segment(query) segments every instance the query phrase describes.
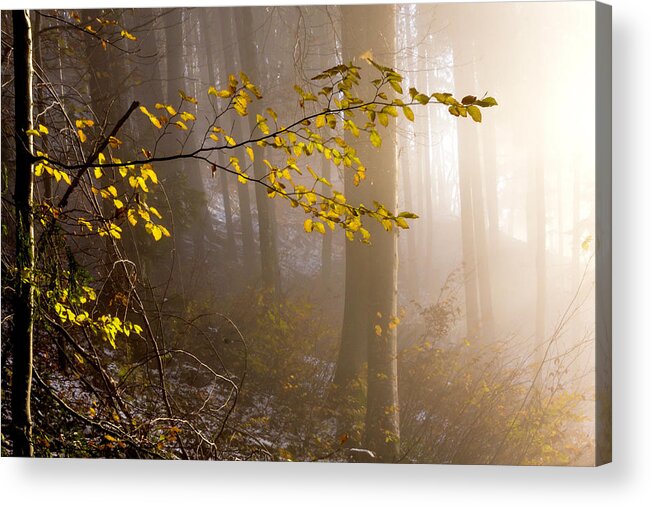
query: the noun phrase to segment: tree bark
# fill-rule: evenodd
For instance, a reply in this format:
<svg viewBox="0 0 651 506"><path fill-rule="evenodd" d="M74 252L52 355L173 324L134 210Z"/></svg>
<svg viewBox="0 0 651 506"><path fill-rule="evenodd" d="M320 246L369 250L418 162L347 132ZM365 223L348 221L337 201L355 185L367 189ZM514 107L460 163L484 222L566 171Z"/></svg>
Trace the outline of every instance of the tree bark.
<svg viewBox="0 0 651 506"><path fill-rule="evenodd" d="M33 112L32 89L32 43L29 10L17 10L12 12L14 48L15 129L16 153L15 205L16 221L16 266L17 270L15 311L12 338L12 400L11 404L13 436L13 452L15 456L33 456L31 404L32 362L34 303L33 275L34 263L34 228L32 211L33 191L32 152L33 148L32 137L25 132L33 128L32 119Z"/></svg>

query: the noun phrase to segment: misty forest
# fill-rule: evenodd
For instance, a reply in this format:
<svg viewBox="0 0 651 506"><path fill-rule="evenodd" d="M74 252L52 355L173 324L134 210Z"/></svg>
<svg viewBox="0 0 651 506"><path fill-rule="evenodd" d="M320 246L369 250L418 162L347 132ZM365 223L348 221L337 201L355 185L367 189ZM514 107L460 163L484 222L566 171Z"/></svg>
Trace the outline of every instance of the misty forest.
<svg viewBox="0 0 651 506"><path fill-rule="evenodd" d="M595 459L594 146L594 21L579 4L537 3L500 3L2 11L2 456L543 465L592 465Z"/></svg>

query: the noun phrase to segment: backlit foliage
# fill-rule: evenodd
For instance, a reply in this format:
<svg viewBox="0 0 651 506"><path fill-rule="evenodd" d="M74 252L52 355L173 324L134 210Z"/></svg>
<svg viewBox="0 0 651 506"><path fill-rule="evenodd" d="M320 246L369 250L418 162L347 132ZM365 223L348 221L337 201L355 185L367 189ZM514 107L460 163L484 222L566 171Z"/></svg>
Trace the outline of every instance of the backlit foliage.
<svg viewBox="0 0 651 506"><path fill-rule="evenodd" d="M235 175L240 183L252 182L266 186L268 197L286 199L291 207L300 208L307 216L304 225L305 232L324 232L340 227L351 241L357 236L364 242L370 242L370 233L363 225L362 216L377 220L387 232L395 228L409 228L408 220L418 217L409 211L393 212L380 202L350 204L345 195L335 190L328 196L319 191L320 185L332 186L331 182L316 172L309 161L315 157L321 157L345 171L352 172L355 185L363 184L367 170L353 145L345 139L345 132L378 148L382 145L381 129L397 118L399 110L412 122L414 118L412 106L435 104L447 106L450 114L481 121L480 107L491 107L498 104L492 97L465 96L460 102L448 93L425 94L411 87L405 96L401 87L402 77L393 70L369 60L379 77L372 80L373 96L360 96L361 68L352 64L335 66L315 76L314 83L328 82L326 86L306 90L296 84L300 107L305 111L303 117L287 124L270 108L256 114L256 127L248 138L237 138L234 128L223 125L234 125L233 117L249 116L252 103L262 99L262 94L245 73L229 76L227 88L219 90L212 85L206 93L215 117L205 132L200 146L192 151L183 151L171 157L156 156L155 147L141 149L142 156L125 161L113 154L123 142L115 136L110 138L109 154L99 153L97 159L84 166L50 160L44 152L37 153L37 176L46 172L70 185L71 177L66 173L92 168L97 183L91 190L102 198L112 200L117 213L110 222L93 225L87 217L78 217L76 222L92 231L120 238L125 217L133 227L142 219L148 232L157 240L170 235L168 230L159 220L163 219L156 209L147 205L143 196L158 182L154 165L172 159L194 158L206 161L214 171L223 170ZM193 134L196 115L187 109L197 106L198 100L179 89L180 105L157 103L152 107L141 105L139 109L159 132L162 140L172 129ZM84 145L89 137L98 139L93 120L81 118L75 121L79 140ZM100 180L107 170L114 177L125 179L132 190L119 194L114 184L102 185ZM264 177L255 178L252 168L257 158L267 168ZM271 150L279 153L284 162L279 164L266 155ZM217 153L226 154L227 165L217 159ZM237 155L242 148L247 156Z"/></svg>

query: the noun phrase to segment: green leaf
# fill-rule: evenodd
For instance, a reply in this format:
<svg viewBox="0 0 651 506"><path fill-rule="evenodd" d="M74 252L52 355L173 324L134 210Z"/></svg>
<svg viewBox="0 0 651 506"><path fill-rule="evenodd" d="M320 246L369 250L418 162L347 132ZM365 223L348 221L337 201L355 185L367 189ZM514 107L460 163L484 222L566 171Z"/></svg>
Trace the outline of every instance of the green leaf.
<svg viewBox="0 0 651 506"><path fill-rule="evenodd" d="M446 103L447 99L452 95L449 93L435 93L432 95L438 102L445 103Z"/></svg>
<svg viewBox="0 0 651 506"><path fill-rule="evenodd" d="M482 99L475 102L475 104L481 107L488 107L497 106L498 104L495 98L491 97L486 97Z"/></svg>
<svg viewBox="0 0 651 506"><path fill-rule="evenodd" d="M481 112L479 108L473 105L471 105L467 107L467 109L468 113L474 121L478 123L482 121L482 117Z"/></svg>
<svg viewBox="0 0 651 506"><path fill-rule="evenodd" d="M413 98L422 105L426 105L429 103L430 97L424 94L420 93Z"/></svg>

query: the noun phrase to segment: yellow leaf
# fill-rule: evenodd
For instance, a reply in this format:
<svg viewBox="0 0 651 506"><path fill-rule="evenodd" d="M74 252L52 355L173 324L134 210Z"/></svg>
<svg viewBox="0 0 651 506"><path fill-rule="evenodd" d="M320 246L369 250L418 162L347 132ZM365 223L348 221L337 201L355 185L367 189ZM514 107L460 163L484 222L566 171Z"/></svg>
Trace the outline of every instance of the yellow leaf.
<svg viewBox="0 0 651 506"><path fill-rule="evenodd" d="M389 119L388 121L388 115L384 113L380 112L381 113L377 113L377 117L380 123L381 124L386 127L387 126L388 126Z"/></svg>
<svg viewBox="0 0 651 506"><path fill-rule="evenodd" d="M156 172L155 172L150 164L144 164L141 169L141 173L142 177L146 180L148 177L155 184L159 183L158 182L158 178Z"/></svg>
<svg viewBox="0 0 651 506"><path fill-rule="evenodd" d="M122 31L121 29L121 35L122 37L133 41L136 40L136 37L127 31L123 29Z"/></svg>
<svg viewBox="0 0 651 506"><path fill-rule="evenodd" d="M411 108L407 106L404 106L403 108L403 112L405 116L408 120L413 122L414 120L414 114Z"/></svg>
<svg viewBox="0 0 651 506"><path fill-rule="evenodd" d="M134 226L136 225L138 220L137 219L136 213L133 209L129 209L128 212L128 220L131 225Z"/></svg>
<svg viewBox="0 0 651 506"><path fill-rule="evenodd" d="M182 99L191 103L196 104L197 104L197 100L196 99L192 97L187 95L184 91L184 90L179 89L178 92Z"/></svg>
<svg viewBox="0 0 651 506"><path fill-rule="evenodd" d="M196 118L192 113L185 111L183 112L181 112L181 117L183 121L192 121L196 120Z"/></svg>
<svg viewBox="0 0 651 506"><path fill-rule="evenodd" d="M252 162L254 161L254 153L251 147L248 146L245 148L248 155Z"/></svg>
<svg viewBox="0 0 651 506"><path fill-rule="evenodd" d="M482 118L482 116L481 112L479 108L473 105L471 105L467 107L467 111L469 115L470 115L475 122L481 122Z"/></svg>
<svg viewBox="0 0 651 506"><path fill-rule="evenodd" d="M375 333L377 336L381 336L382 334L382 329L380 325L375 325L374 327Z"/></svg>
<svg viewBox="0 0 651 506"><path fill-rule="evenodd" d="M86 126L91 127L94 125L94 121L91 119L77 119L75 122L76 127L82 129Z"/></svg>
<svg viewBox="0 0 651 506"><path fill-rule="evenodd" d="M177 121L173 123L179 128L183 130L188 130L188 127L181 121Z"/></svg>
<svg viewBox="0 0 651 506"><path fill-rule="evenodd" d="M49 134L49 131L47 127L41 124L39 124L38 127L39 132L45 134Z"/></svg>
<svg viewBox="0 0 651 506"><path fill-rule="evenodd" d="M114 197L118 197L117 196L118 193L116 188L112 185L111 185L107 187L107 191Z"/></svg>
<svg viewBox="0 0 651 506"><path fill-rule="evenodd" d="M311 233L314 227L314 223L312 219L306 219L304 223L304 228L305 232L310 233Z"/></svg>
<svg viewBox="0 0 651 506"><path fill-rule="evenodd" d="M94 170L94 175L96 179L100 179L103 175L103 172L101 168L97 167L95 167Z"/></svg>
<svg viewBox="0 0 651 506"><path fill-rule="evenodd" d="M110 146L114 149L116 149L123 143L119 139L113 136L110 136L109 138L109 142Z"/></svg>
<svg viewBox="0 0 651 506"><path fill-rule="evenodd" d="M77 132L81 142L83 143L88 139L83 131L84 130L79 129L78 130Z"/></svg>
<svg viewBox="0 0 651 506"><path fill-rule="evenodd" d="M374 146L378 148L381 146L382 142L381 138L377 131L373 129L370 134L370 140L373 145Z"/></svg>
<svg viewBox="0 0 651 506"><path fill-rule="evenodd" d="M109 232L111 236L115 237L116 239L120 239L121 237L121 228L115 224L111 223Z"/></svg>
<svg viewBox="0 0 651 506"><path fill-rule="evenodd" d="M145 106L140 106L140 111L148 117L152 124L158 128L162 128L162 125L159 119L151 113L149 112Z"/></svg>
<svg viewBox="0 0 651 506"><path fill-rule="evenodd" d="M230 98L234 93L235 92L229 89L224 89L226 90L219 90L218 92L216 89L214 95L220 98Z"/></svg>
<svg viewBox="0 0 651 506"><path fill-rule="evenodd" d="M314 222L313 225L313 229L317 231L322 234L325 234L325 228L323 223L319 222Z"/></svg>
<svg viewBox="0 0 651 506"><path fill-rule="evenodd" d="M114 199L113 202L116 209L120 209L124 207L124 205L121 200L117 199Z"/></svg>
<svg viewBox="0 0 651 506"><path fill-rule="evenodd" d="M164 109L172 116L176 115L177 111L170 105L158 103L156 103L155 106L156 109Z"/></svg>
<svg viewBox="0 0 651 506"><path fill-rule="evenodd" d="M156 241L160 240L162 237L162 232L159 227L159 226L154 225L151 229L151 232L153 236Z"/></svg>
<svg viewBox="0 0 651 506"><path fill-rule="evenodd" d="M224 135L224 137L228 145L232 146L236 145L236 144L235 140L231 137L227 135Z"/></svg>
<svg viewBox="0 0 651 506"><path fill-rule="evenodd" d="M408 229L410 228L407 222L404 218L400 217L397 217L396 219L396 223L398 226L399 227L404 229Z"/></svg>

